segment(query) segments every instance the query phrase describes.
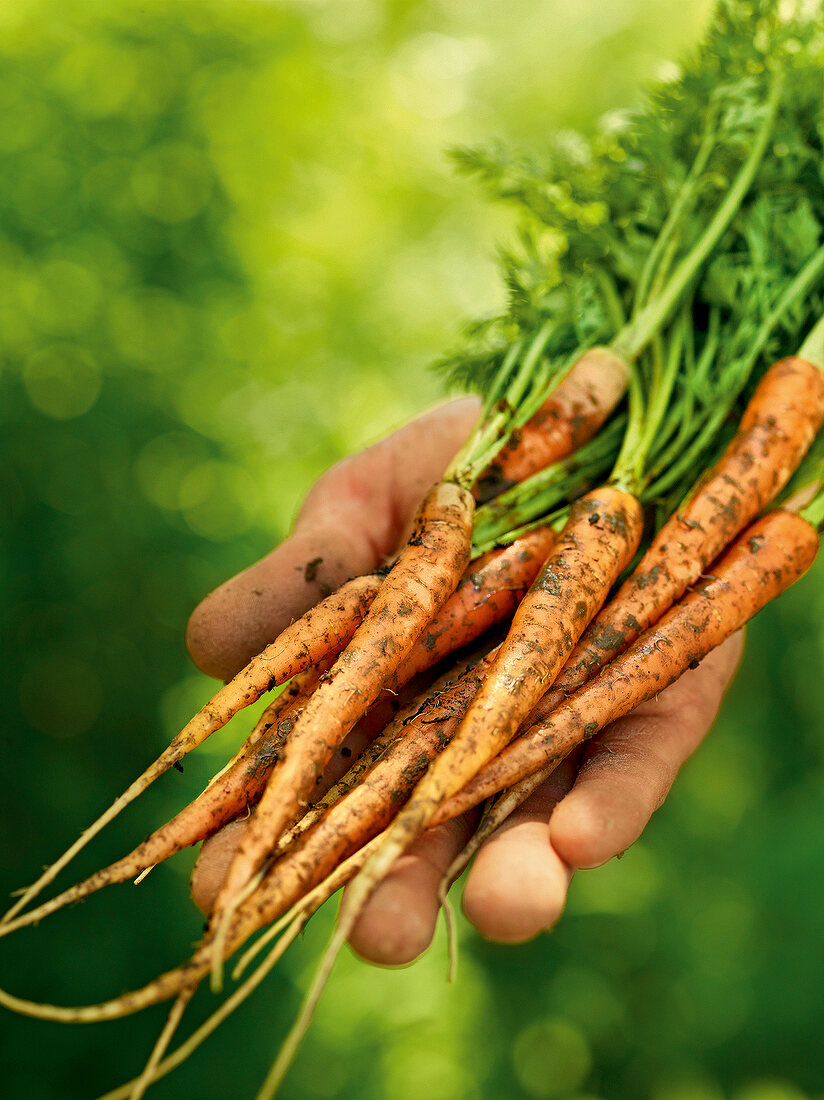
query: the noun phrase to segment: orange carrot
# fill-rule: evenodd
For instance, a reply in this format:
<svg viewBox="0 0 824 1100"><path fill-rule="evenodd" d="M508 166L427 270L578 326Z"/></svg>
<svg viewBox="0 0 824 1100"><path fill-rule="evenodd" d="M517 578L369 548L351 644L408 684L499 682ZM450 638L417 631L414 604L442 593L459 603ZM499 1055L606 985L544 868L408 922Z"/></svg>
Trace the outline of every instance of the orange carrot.
<svg viewBox="0 0 824 1100"><path fill-rule="evenodd" d="M824 420L824 372L801 358L787 358L773 365L761 379L741 420L738 431L714 469L706 475L689 501L662 526L636 569L585 632L547 700L545 714L588 679L660 617L697 579L728 543L774 498L795 470Z"/></svg>
<svg viewBox="0 0 824 1100"><path fill-rule="evenodd" d="M484 500L565 457L593 437L624 395L629 379L629 369L625 360L606 347L595 347L579 358L548 399L491 464L479 480L479 494Z"/></svg>
<svg viewBox="0 0 824 1100"><path fill-rule="evenodd" d="M412 538L386 578L370 610L350 644L316 690L290 737L283 760L274 768L268 786L244 834L217 903L213 919L220 919L224 908L247 886L280 836L307 803L332 753L370 706L456 588L469 561L474 502L470 492L451 482L440 482L428 493L420 508Z"/></svg>
<svg viewBox="0 0 824 1100"><path fill-rule="evenodd" d="M509 633L461 730L461 742L465 741L472 757L487 751L487 744L506 744L555 678L585 626L601 606L612 584L635 552L642 532L642 512L636 498L620 490L604 488L588 493L572 505L569 518L534 585L516 610Z"/></svg>
<svg viewBox="0 0 824 1100"><path fill-rule="evenodd" d="M550 526L544 526L518 539L506 547L494 550L473 561L453 594L426 630L386 688L395 689L457 650L477 639L491 626L510 617L539 572L557 538L555 531Z"/></svg>
<svg viewBox="0 0 824 1100"><path fill-rule="evenodd" d="M421 693L412 698L371 741L357 759L350 766L279 840L275 854L284 852L333 805L358 784L366 773L388 755L394 753L396 742L408 739L422 725L428 725L432 707L442 707L451 697L450 693L467 677L474 675L485 675L485 669L497 651L497 646L489 652L487 646L458 663L433 682ZM450 713L456 708L450 705ZM357 727L363 728L363 720Z"/></svg>
<svg viewBox="0 0 824 1100"><path fill-rule="evenodd" d="M557 536L553 528L547 525L533 531L505 547L493 550L472 561L455 591L415 645L408 657L386 684L380 697L359 723L366 733L375 736L395 717L408 697L402 690L404 686L454 652L469 645L495 624L509 619L538 573Z"/></svg>
<svg viewBox="0 0 824 1100"><path fill-rule="evenodd" d="M548 717L535 724L471 780L461 792L444 803L433 818L433 824L446 821L541 768L556 763L578 745L676 681L686 669L692 667L807 571L814 559L820 542L815 528L801 516L784 510L775 510L752 524L713 566L713 574L705 578L658 622L615 659L593 680L581 688Z"/></svg>
<svg viewBox="0 0 824 1100"><path fill-rule="evenodd" d="M28 888L6 914L0 924L10 920L62 870L86 844L135 799L157 778L229 720L235 713L254 702L264 693L345 646L366 614L381 584L381 577L375 574L356 578L348 582L290 626L227 684L195 715L164 751L97 820L82 833L79 839Z"/></svg>

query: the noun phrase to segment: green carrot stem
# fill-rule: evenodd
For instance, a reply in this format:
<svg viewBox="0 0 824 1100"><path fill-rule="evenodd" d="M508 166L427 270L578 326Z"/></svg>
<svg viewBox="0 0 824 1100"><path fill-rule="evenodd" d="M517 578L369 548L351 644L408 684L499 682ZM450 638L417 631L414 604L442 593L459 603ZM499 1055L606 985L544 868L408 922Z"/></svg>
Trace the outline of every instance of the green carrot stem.
<svg viewBox="0 0 824 1100"><path fill-rule="evenodd" d="M799 357L808 361L824 371L824 317L823 315L807 336L798 353Z"/></svg>
<svg viewBox="0 0 824 1100"><path fill-rule="evenodd" d="M685 331L691 324L690 311L686 311L675 325L660 377L656 386L652 389L639 450L637 476L640 480L642 467L646 465L646 459L656 438L661 435L666 416L670 408L671 399L684 353Z"/></svg>
<svg viewBox="0 0 824 1100"><path fill-rule="evenodd" d="M773 76L764 119L756 134L749 154L727 194L699 239L678 265L663 291L643 308L637 316L616 336L611 345L612 350L630 362L634 360L648 343L654 333L658 331L707 258L740 206L753 180L764 155L774 122L783 84L783 74L779 70Z"/></svg>
<svg viewBox="0 0 824 1100"><path fill-rule="evenodd" d="M657 363L653 379L649 389L649 398L640 423L633 430L632 436L628 430L620 456L612 475L613 481L633 492L640 492L647 478L646 472L647 458L655 442L664 432L664 424L668 417L675 421L673 414L679 412L678 406L671 406L671 399L682 361L685 329L691 325L690 311L686 310L674 326L666 356L662 364Z"/></svg>
<svg viewBox="0 0 824 1100"><path fill-rule="evenodd" d="M689 171L670 210L666 220L647 257L639 279L635 297L634 317L647 302L654 276L665 249L674 238L675 231L682 219L692 206L697 196L700 178L715 144L716 137L715 122L715 109L711 108L701 144Z"/></svg>
<svg viewBox="0 0 824 1100"><path fill-rule="evenodd" d="M612 327L619 332L626 322L625 312L614 279L604 267L599 265L593 269L604 299L604 302Z"/></svg>
<svg viewBox="0 0 824 1100"><path fill-rule="evenodd" d="M485 421L494 405L499 400L504 389L504 385L521 350L523 341L518 339L510 347L502 362L494 379L486 394L479 417L480 422Z"/></svg>
<svg viewBox="0 0 824 1100"><path fill-rule="evenodd" d="M491 501L476 510L473 529L473 537L493 538L510 530L514 523L526 522L549 510L565 498L567 494L561 483L578 474L588 475L601 470L613 455L625 428L626 417L622 415L614 418L595 436L571 455L549 466L510 488Z"/></svg>
<svg viewBox="0 0 824 1100"><path fill-rule="evenodd" d="M473 542L472 551L473 559L495 548L509 545L518 539L539 527L551 526L557 533L561 531L567 522L570 506L567 505L548 515L543 515L539 518L507 531L498 537L481 542Z"/></svg>
<svg viewBox="0 0 824 1100"><path fill-rule="evenodd" d="M644 391L637 366L633 366L629 379L628 392L629 415L627 428L619 455L610 478L611 483L629 493L634 493L637 486L636 471L636 455L643 437L646 406Z"/></svg>
<svg viewBox="0 0 824 1100"><path fill-rule="evenodd" d="M518 409L533 378L536 365L541 357L552 330L552 325L550 321L546 321L541 327L531 343L527 352L523 359L520 369L516 374L506 393L505 398L506 403L514 410Z"/></svg>
<svg viewBox="0 0 824 1100"><path fill-rule="evenodd" d="M799 514L820 531L824 525L824 488L820 488L810 503L799 510Z"/></svg>
<svg viewBox="0 0 824 1100"><path fill-rule="evenodd" d="M692 384L686 389L667 420L668 431L662 432L651 449L656 460L648 466L648 480L667 470L673 461L681 452L700 421L694 412L696 397L695 388L704 381L710 366L715 360L720 338L720 312L717 307L711 310L704 347L696 363L694 359L694 331L691 324L686 327L686 347L690 363L686 373Z"/></svg>

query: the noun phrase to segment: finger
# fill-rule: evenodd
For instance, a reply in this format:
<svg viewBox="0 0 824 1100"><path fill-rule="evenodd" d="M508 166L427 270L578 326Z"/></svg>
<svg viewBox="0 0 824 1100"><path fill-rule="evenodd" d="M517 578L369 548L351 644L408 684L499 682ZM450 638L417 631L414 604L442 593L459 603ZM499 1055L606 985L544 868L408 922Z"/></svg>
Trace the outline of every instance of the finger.
<svg viewBox="0 0 824 1100"><path fill-rule="evenodd" d="M204 841L193 869L190 884L191 895L196 905L205 913L210 913L219 891L223 884L249 818L246 814L230 822ZM316 787L313 799L320 799L351 768L353 760L357 760L374 738L358 723L334 753Z"/></svg>
<svg viewBox="0 0 824 1100"><path fill-rule="evenodd" d="M452 861L471 836L477 817L473 813L427 831L395 864L389 874L376 889L352 931L349 941L354 950L367 961L386 966L396 966L410 963L428 948L434 935L440 908L438 888Z"/></svg>
<svg viewBox="0 0 824 1100"><path fill-rule="evenodd" d="M485 938L502 942L523 942L552 927L562 914L573 871L551 846L548 823L554 808L572 786L575 770L574 762L569 761L560 766L480 849L475 859L463 894L463 907L467 916Z"/></svg>
<svg viewBox="0 0 824 1100"><path fill-rule="evenodd" d="M230 822L202 843L201 849L192 871L190 882L190 893L195 904L207 917L211 912L218 894L225 880L248 821L248 817L241 817Z"/></svg>
<svg viewBox="0 0 824 1100"><path fill-rule="evenodd" d="M557 807L550 822L550 842L559 855L573 867L596 867L626 850L639 837L653 812L662 804L682 764L691 755L710 728L742 654L743 638L739 633L708 655L696 670L685 673L674 685L624 718L610 725L585 749L574 788Z"/></svg>
<svg viewBox="0 0 824 1100"><path fill-rule="evenodd" d="M288 625L348 578L377 568L396 548L422 497L442 472L467 435L479 409L477 399L469 397L442 405L370 448L339 463L322 476L310 492L298 516L293 534L271 553L215 590L195 609L188 624L186 642L193 660L204 672L224 680L229 679Z"/></svg>
<svg viewBox="0 0 824 1100"><path fill-rule="evenodd" d="M427 831L395 865L389 875L374 893L353 931L350 941L354 949L366 960L387 966L402 965L412 961L429 946L435 931L439 910L437 894L440 883L450 864L469 838L476 818L471 821L464 817ZM228 824L204 842L192 873L190 887L193 900L206 916L211 912L249 819L241 818Z"/></svg>

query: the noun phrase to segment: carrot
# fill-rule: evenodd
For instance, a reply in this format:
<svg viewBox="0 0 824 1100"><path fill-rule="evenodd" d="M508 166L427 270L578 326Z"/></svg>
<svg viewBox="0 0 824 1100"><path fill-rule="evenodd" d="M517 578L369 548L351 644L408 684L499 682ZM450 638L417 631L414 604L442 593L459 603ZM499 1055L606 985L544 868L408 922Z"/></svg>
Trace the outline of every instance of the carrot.
<svg viewBox="0 0 824 1100"><path fill-rule="evenodd" d="M232 765L242 754L246 753L268 734L274 724L278 723L291 712L296 701L307 696L315 687L320 674L330 668L334 658L330 655L303 671L295 675L288 683L284 689L261 713L255 725L238 752L228 766Z"/></svg>
<svg viewBox="0 0 824 1100"><path fill-rule="evenodd" d="M410 654L387 685L387 690L396 689L456 650L479 638L489 627L510 617L539 572L558 535L549 525L539 528L503 548L489 552L473 561L453 594L426 630Z"/></svg>
<svg viewBox="0 0 824 1100"><path fill-rule="evenodd" d="M582 742L675 682L685 670L695 665L806 572L815 558L820 541L815 527L801 516L781 509L760 518L742 534L713 567L713 574L705 578L659 621L588 683L545 718L531 727L465 786L463 791L446 801L433 818L433 825L446 821L546 765L556 763Z"/></svg>
<svg viewBox="0 0 824 1100"><path fill-rule="evenodd" d="M476 657L456 680L453 672L445 674L433 687L424 702L414 702L388 726L335 786L273 843L268 853L274 858L290 851L303 835L332 807L332 827L321 828L319 845L312 837L310 848L322 869L329 865L324 858L340 849L341 841L349 852L375 831L375 821L390 820L434 755L442 749L451 737L491 660L491 654L476 664ZM210 921L210 932L214 930L212 954L212 988L216 993L222 985L222 962L226 955L225 943L233 908L255 893L264 875L261 869L227 908L221 921Z"/></svg>
<svg viewBox="0 0 824 1100"><path fill-rule="evenodd" d="M486 500L515 483L521 481L547 466L564 458L592 438L623 397L629 380L629 370L625 360L606 347L596 347L584 353L560 382L554 391L527 423L522 427L481 476L478 482L479 497Z"/></svg>
<svg viewBox="0 0 824 1100"><path fill-rule="evenodd" d="M257 908L261 925L274 919L330 873L339 861L349 856L389 824L431 762L448 744L487 674L492 658L486 658L441 691L429 696L418 712L404 722L393 723L381 739L382 753L366 771L361 780L330 806L318 820L298 837L285 856L269 870L263 885L245 909L247 916Z"/></svg>
<svg viewBox="0 0 824 1100"><path fill-rule="evenodd" d="M438 730L438 749L442 748L446 737L442 728L442 713L458 721L466 709L453 701L453 691L459 688L470 675L479 675L492 656L480 657L475 654L441 676L428 687L425 694L414 697L381 731L348 769L279 839L271 855L269 863L280 858L294 847L295 843L333 807L360 783L364 776L380 762L397 758L400 741L407 745L415 739L417 729L424 728L423 742L428 742L430 733ZM394 770L408 777L408 760L404 756ZM396 808L400 801L397 791L392 803ZM262 880L265 874L261 871L258 877ZM364 728L361 721L357 727Z"/></svg>
<svg viewBox="0 0 824 1100"><path fill-rule="evenodd" d="M358 785L367 772L386 757L394 753L396 744L401 740L407 741L422 724L426 727L439 719L432 719L432 708L444 705L459 682L472 675L481 675L497 650L486 651L489 647L482 647L481 651L461 661L428 686L425 691L410 700L377 735L348 769L279 840L273 855L277 856L288 850L298 838L302 835L348 792Z"/></svg>
<svg viewBox="0 0 824 1100"><path fill-rule="evenodd" d="M539 571L556 538L556 533L550 525L544 525L504 547L483 554L471 562L455 591L418 640L407 658L384 686L381 696L359 723L366 733L375 736L396 716L409 694L402 691L404 686L454 652L469 645L495 624L508 619Z"/></svg>
<svg viewBox="0 0 824 1100"><path fill-rule="evenodd" d="M226 957L258 928L276 919L331 873L341 860L349 858L389 824L431 762L449 743L486 673L490 659L484 659L443 690L431 695L414 716L387 729L381 753L361 779L338 799L325 800L280 841L275 864L268 869L260 887L234 914L221 955Z"/></svg>
<svg viewBox="0 0 824 1100"><path fill-rule="evenodd" d="M246 887L281 834L308 802L317 781L334 750L372 703L457 586L469 560L474 502L470 492L451 481L439 482L425 497L419 510L413 535L385 580L369 612L347 648L319 686L294 729L282 760L273 771L268 787L242 839L217 902L212 920L219 920L228 903Z"/></svg>
<svg viewBox="0 0 824 1100"><path fill-rule="evenodd" d="M214 696L190 721L163 752L97 820L82 833L79 839L28 888L4 916L0 925L10 920L54 878L98 833L165 771L227 722L241 709L256 701L261 695L317 662L330 653L339 652L351 637L366 614L380 586L381 578L374 574L352 579L289 627Z"/></svg>

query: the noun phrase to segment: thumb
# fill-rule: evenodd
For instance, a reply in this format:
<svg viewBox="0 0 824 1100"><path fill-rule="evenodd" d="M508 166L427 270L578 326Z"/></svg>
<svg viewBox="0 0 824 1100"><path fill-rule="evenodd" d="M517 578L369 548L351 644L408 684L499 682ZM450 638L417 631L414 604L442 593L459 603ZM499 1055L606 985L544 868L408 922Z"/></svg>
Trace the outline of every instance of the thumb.
<svg viewBox="0 0 824 1100"><path fill-rule="evenodd" d="M373 446L337 464L318 479L300 511L293 534L262 559L223 584L200 603L189 620L185 642L194 661L203 672L224 680L231 678L288 625L349 578L376 569L395 551L423 495L440 475L469 432L479 409L476 398L463 398L438 407Z"/></svg>

